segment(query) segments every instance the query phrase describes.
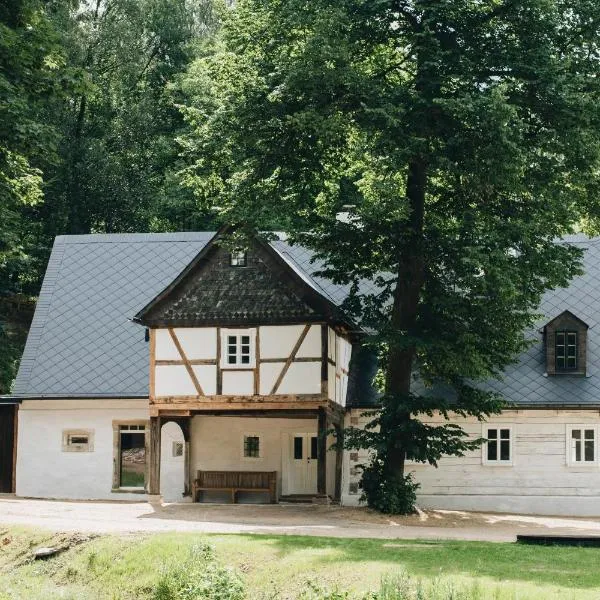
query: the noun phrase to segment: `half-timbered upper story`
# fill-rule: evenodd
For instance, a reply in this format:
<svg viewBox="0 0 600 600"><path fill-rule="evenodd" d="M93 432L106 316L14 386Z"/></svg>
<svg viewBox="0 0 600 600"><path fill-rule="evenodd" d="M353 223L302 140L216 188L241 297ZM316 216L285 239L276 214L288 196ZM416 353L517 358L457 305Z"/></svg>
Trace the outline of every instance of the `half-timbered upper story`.
<svg viewBox="0 0 600 600"><path fill-rule="evenodd" d="M347 387L353 340L358 329L345 317L336 304L295 268L271 245L257 238L248 240L243 249L229 248L224 234L218 233L213 238L175 279L136 315L135 321L148 327L150 372L149 391L151 414L158 415L165 411L261 408L267 410L318 408L331 403L340 408L346 405Z"/></svg>

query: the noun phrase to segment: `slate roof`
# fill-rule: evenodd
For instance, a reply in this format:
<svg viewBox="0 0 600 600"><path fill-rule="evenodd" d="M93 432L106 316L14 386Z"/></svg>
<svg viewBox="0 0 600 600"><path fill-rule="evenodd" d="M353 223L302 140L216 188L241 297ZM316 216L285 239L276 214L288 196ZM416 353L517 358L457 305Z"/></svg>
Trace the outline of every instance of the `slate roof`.
<svg viewBox="0 0 600 600"><path fill-rule="evenodd" d="M130 321L142 308L178 276L214 235L214 231L195 233L124 234L100 234L56 237L12 394L14 398L148 397L149 368L148 347L143 326ZM293 269L314 289L337 304L346 297L348 288L310 275L317 267L310 264L310 253L302 248L292 247L282 240L271 244Z"/></svg>
<svg viewBox="0 0 600 600"><path fill-rule="evenodd" d="M535 330L529 333L529 337L537 341L530 349L523 353L517 363L508 367L501 381L492 381L487 384L489 388L502 393L506 400L516 405L529 406L600 406L600 237L590 238L583 235L568 236L565 241L585 250L583 260L584 274L573 279L568 288L560 288L545 294L538 312L545 316L540 320ZM542 330L543 326L566 310L568 310L588 325L587 368L587 376L567 375L545 376L546 369Z"/></svg>
<svg viewBox="0 0 600 600"><path fill-rule="evenodd" d="M290 261L281 254L290 255L284 250L278 252L272 246L258 239L248 241L246 261L243 266L232 268L230 264L230 250L218 243L209 243L205 247L171 284L136 315L134 320L150 327L174 326L179 327L228 326L288 323L325 322L342 324L351 329L358 329L328 296L326 290L319 292L305 274L296 268L290 268ZM314 269L313 265L308 264L309 271Z"/></svg>
<svg viewBox="0 0 600 600"><path fill-rule="evenodd" d="M130 320L174 279L202 249L214 233L125 234L63 236L56 238L12 396L18 398L148 397L148 346L144 338L144 329ZM529 334L538 342L522 356L518 363L508 368L502 381L489 382L487 386L502 393L508 401L518 406L600 406L600 239L575 236L566 240L584 248L584 274L574 279L568 288L546 293L540 308L544 316L537 329ZM587 377L564 375L546 378L541 326L568 309L588 324ZM311 275L319 266L311 264L310 251L277 240L271 245L311 287L339 306L348 293L348 287ZM372 401L359 374L371 373L375 366L370 358L356 355L348 393L350 402L364 404Z"/></svg>

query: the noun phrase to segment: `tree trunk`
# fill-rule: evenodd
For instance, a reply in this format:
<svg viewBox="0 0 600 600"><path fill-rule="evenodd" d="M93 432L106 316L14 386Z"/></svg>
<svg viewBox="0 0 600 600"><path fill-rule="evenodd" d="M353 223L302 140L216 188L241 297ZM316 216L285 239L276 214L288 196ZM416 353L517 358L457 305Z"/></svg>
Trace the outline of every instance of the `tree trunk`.
<svg viewBox="0 0 600 600"><path fill-rule="evenodd" d="M83 150L82 145L83 129L85 118L87 101L85 95L81 95L79 106L73 132L70 152L69 169L69 191L67 199L69 208L68 217L68 232L71 234L89 233L83 222L82 213L84 209L81 188L81 179L80 166Z"/></svg>
<svg viewBox="0 0 600 600"><path fill-rule="evenodd" d="M423 232L425 197L427 178L427 164L421 157L415 157L409 164L406 191L406 195L411 210L408 224L402 224L402 229L398 231L399 245L399 256L396 287L394 293L391 320L392 336L411 336L415 333L420 297L424 281ZM386 402L391 403L387 408L393 410L396 418L383 422L381 432L387 444L384 468L388 476L403 477L406 452L400 428L410 420L410 411L401 409L402 399L410 393L412 372L416 349L413 343L400 342L395 337L390 343L386 376Z"/></svg>

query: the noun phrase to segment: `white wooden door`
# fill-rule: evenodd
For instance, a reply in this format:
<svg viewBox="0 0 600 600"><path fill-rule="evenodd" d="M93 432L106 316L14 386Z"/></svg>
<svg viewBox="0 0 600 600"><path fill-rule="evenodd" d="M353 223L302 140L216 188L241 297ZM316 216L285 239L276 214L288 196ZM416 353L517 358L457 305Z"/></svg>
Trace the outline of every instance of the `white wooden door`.
<svg viewBox="0 0 600 600"><path fill-rule="evenodd" d="M317 454L318 450L317 435L308 433L295 433L290 435L289 439L288 460L288 494L316 494L317 490Z"/></svg>

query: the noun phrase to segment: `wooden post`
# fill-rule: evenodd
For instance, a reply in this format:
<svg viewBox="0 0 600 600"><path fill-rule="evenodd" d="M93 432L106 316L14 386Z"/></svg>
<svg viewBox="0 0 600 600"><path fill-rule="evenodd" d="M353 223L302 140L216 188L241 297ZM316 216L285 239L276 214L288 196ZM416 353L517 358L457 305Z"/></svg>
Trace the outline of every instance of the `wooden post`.
<svg viewBox="0 0 600 600"><path fill-rule="evenodd" d="M150 417L150 431L148 485L147 493L152 496L160 496L160 461L161 439L161 417Z"/></svg>
<svg viewBox="0 0 600 600"><path fill-rule="evenodd" d="M16 493L16 479L17 457L18 435L18 427L19 405L15 403L13 413L13 445L12 468L12 472L11 491L13 494Z"/></svg>
<svg viewBox="0 0 600 600"><path fill-rule="evenodd" d="M327 412L325 408L321 406L318 413L318 439L317 437L318 451L317 480L317 491L319 495L327 495L327 464L327 440L328 418Z"/></svg>
<svg viewBox="0 0 600 600"><path fill-rule="evenodd" d="M343 423L338 422L335 426L336 434L336 454L335 477L335 485L334 500L339 501L341 500L342 477L343 457L343 435L344 437Z"/></svg>
<svg viewBox="0 0 600 600"><path fill-rule="evenodd" d="M329 368L328 357L329 353L328 346L328 325L324 324L321 327L321 392L324 398L328 398L328 374Z"/></svg>

